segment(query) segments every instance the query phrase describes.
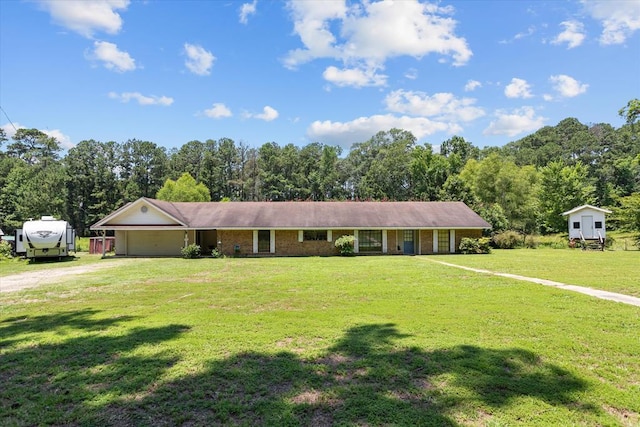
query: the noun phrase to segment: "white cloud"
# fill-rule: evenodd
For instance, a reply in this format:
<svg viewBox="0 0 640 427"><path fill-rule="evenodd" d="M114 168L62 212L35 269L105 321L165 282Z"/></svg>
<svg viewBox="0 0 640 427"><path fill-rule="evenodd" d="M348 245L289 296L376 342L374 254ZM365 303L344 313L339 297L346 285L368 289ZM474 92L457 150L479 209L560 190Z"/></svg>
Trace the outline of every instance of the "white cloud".
<svg viewBox="0 0 640 427"><path fill-rule="evenodd" d="M352 86L356 87L373 86L384 86L386 83L387 75L376 74L374 69L358 69L360 68L344 69L341 70L334 66L330 66L323 72L323 77L328 81L338 86Z"/></svg>
<svg viewBox="0 0 640 427"><path fill-rule="evenodd" d="M205 109L204 113L207 117L214 118L214 119L230 117L232 116L231 110L222 103L214 103L211 109Z"/></svg>
<svg viewBox="0 0 640 427"><path fill-rule="evenodd" d="M111 34L117 34L120 30L122 26L122 19L117 11L121 10L125 11L129 4L129 0L40 0L39 3L51 16L56 23L66 28L78 33L87 38L92 38L94 33L99 31Z"/></svg>
<svg viewBox="0 0 640 427"><path fill-rule="evenodd" d="M128 103L131 99L137 101L139 105L151 105L170 106L174 102L173 98L162 96L159 97L154 95L148 96L143 95L138 92L126 92L119 94L111 91L108 95L110 99L115 99L119 100L124 103Z"/></svg>
<svg viewBox="0 0 640 427"><path fill-rule="evenodd" d="M549 78L550 82L553 83L553 87L560 96L568 98L577 96L583 93L585 93L589 85L587 84L583 84L571 77L566 75L554 75Z"/></svg>
<svg viewBox="0 0 640 427"><path fill-rule="evenodd" d="M418 75L418 70L414 68L409 68L404 75L407 79L413 80L417 79Z"/></svg>
<svg viewBox="0 0 640 427"><path fill-rule="evenodd" d="M105 68L122 73L123 72L135 70L137 67L133 58L126 52L119 50L116 44L102 41L95 41L93 51L85 55L88 59L102 61Z"/></svg>
<svg viewBox="0 0 640 427"><path fill-rule="evenodd" d="M481 82L474 80L468 80L468 81L465 85L464 90L468 92L471 91L473 91L478 88L482 87L482 86Z"/></svg>
<svg viewBox="0 0 640 427"><path fill-rule="evenodd" d="M25 128L26 127L16 122L12 123L7 123L1 126L2 129L4 129L6 136L9 141L4 143L6 144L12 142L11 139L15 134L17 129Z"/></svg>
<svg viewBox="0 0 640 427"><path fill-rule="evenodd" d="M283 60L286 67L294 69L300 65L318 58L330 58L342 62L346 69L356 69L365 70L364 75L375 75L376 70L383 69L386 61L391 57L408 56L419 58L432 53L451 58L453 65L457 66L466 64L473 55L465 39L457 36L455 32L456 21L449 16L454 10L450 7L443 7L414 0L366 2L348 7L345 1L322 2L298 0L288 2L294 22L294 32L299 36L304 47L290 51Z"/></svg>
<svg viewBox="0 0 640 427"><path fill-rule="evenodd" d="M516 40L518 40L532 36L536 31L536 27L534 26L529 26L526 31L515 34L512 39L508 40L502 40L498 42L501 44L509 44Z"/></svg>
<svg viewBox="0 0 640 427"><path fill-rule="evenodd" d="M184 48L187 58L185 65L192 73L199 75L209 75L214 61L217 58L200 46L185 43Z"/></svg>
<svg viewBox="0 0 640 427"><path fill-rule="evenodd" d="M256 12L257 0L255 0L251 3L245 3L241 6L240 11L240 15L239 19L240 23L245 24L249 23L248 22L248 18L250 15L254 15Z"/></svg>
<svg viewBox="0 0 640 427"><path fill-rule="evenodd" d="M526 106L511 112L503 110L498 110L495 112L496 120L492 121L488 127L483 132L484 135L506 135L510 137L526 132L532 132L542 127L547 119L541 116L536 116L535 110L531 107Z"/></svg>
<svg viewBox="0 0 640 427"><path fill-rule="evenodd" d="M53 137L58 141L63 149L67 150L74 147L75 145L71 140L71 138L58 129L48 130L39 129L48 136ZM0 126L5 132L6 136L8 140L5 144L10 144L13 142L12 139L18 129L26 129L26 127L16 122L17 123L7 123L1 126Z"/></svg>
<svg viewBox="0 0 640 427"><path fill-rule="evenodd" d="M442 131L452 134L460 132L461 128L457 125L434 121L423 117L396 116L391 114L385 115L376 115L368 117L361 117L348 122L316 121L311 124L307 130L307 136L314 141L321 141L326 144L337 144L345 148L349 148L354 143L367 140L380 131L385 131L394 128L408 130L418 139Z"/></svg>
<svg viewBox="0 0 640 427"><path fill-rule="evenodd" d="M66 150L73 148L75 145L71 140L71 138L58 129L48 130L40 130L50 137L54 138L59 142L61 147Z"/></svg>
<svg viewBox="0 0 640 427"><path fill-rule="evenodd" d="M601 22L603 29L600 39L600 43L604 45L617 44L622 44L635 32L640 30L640 3L636 0L593 0L587 1L583 0L582 2L585 8L591 17Z"/></svg>
<svg viewBox="0 0 640 427"><path fill-rule="evenodd" d="M558 44L567 43L567 48L569 49L574 48L581 45L586 37L584 29L584 25L578 21L571 20L569 21L565 21L560 24L565 28L557 37L553 39L551 43Z"/></svg>
<svg viewBox="0 0 640 427"><path fill-rule="evenodd" d="M273 108L269 106L265 106L262 113L250 113L248 112L244 113L244 117L249 118L253 118L262 120L267 121L272 121L276 119L279 115L278 111Z"/></svg>
<svg viewBox="0 0 640 427"><path fill-rule="evenodd" d="M530 98L533 96L530 91L530 86L525 80L517 78L512 78L511 83L506 86L504 91L505 95L509 98Z"/></svg>
<svg viewBox="0 0 640 427"><path fill-rule="evenodd" d="M433 117L440 121L466 122L474 120L485 115L484 109L474 106L476 100L472 98L456 98L452 93L437 93L431 96L419 91L411 91L397 90L392 92L386 97L385 102L388 110L392 112L417 116L428 117Z"/></svg>

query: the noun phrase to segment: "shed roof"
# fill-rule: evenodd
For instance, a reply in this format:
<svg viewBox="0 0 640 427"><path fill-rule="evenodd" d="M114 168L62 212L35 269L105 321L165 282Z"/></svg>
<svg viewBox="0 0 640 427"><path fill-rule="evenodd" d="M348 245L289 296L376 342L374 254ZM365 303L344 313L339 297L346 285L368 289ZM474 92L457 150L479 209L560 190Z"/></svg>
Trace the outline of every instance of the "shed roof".
<svg viewBox="0 0 640 427"><path fill-rule="evenodd" d="M585 209L590 209L598 211L604 213L612 213L612 211L602 208L597 207L587 204L580 206L572 209L561 214L564 216L570 215L576 212L578 212Z"/></svg>
<svg viewBox="0 0 640 427"><path fill-rule="evenodd" d="M484 229L492 226L462 202L274 202L170 202L147 198L142 198L123 207L92 226L95 229L114 229L119 227L109 222L119 214L126 211L130 206L146 202L174 218L179 219L184 228L197 229L256 229L279 228L287 229L394 228L471 228Z"/></svg>

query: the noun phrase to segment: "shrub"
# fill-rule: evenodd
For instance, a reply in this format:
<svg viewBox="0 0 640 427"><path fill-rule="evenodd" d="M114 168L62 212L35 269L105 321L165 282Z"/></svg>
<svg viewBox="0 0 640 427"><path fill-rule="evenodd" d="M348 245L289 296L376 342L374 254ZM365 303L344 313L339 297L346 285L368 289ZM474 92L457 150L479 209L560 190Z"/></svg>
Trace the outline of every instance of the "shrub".
<svg viewBox="0 0 640 427"><path fill-rule="evenodd" d="M351 235L343 235L335 241L334 245L339 251L342 256L349 256L354 254L355 240L355 236Z"/></svg>
<svg viewBox="0 0 640 427"><path fill-rule="evenodd" d="M490 243L490 239L485 237L478 239L465 237L461 239L461 242L459 248L460 252L464 254L487 254L491 252Z"/></svg>
<svg viewBox="0 0 640 427"><path fill-rule="evenodd" d="M535 236L531 235L529 236L525 236L525 239L524 246L529 249L537 249L540 244L540 240Z"/></svg>
<svg viewBox="0 0 640 427"><path fill-rule="evenodd" d="M192 259L199 258L201 255L201 248L199 245L195 244L191 244L181 249L182 256L187 259Z"/></svg>
<svg viewBox="0 0 640 427"><path fill-rule="evenodd" d="M494 235L492 240L495 247L502 249L512 249L517 247L521 242L522 238L520 234L512 230L508 230Z"/></svg>
<svg viewBox="0 0 640 427"><path fill-rule="evenodd" d="M610 236L608 236L605 240L605 247L608 249L612 249L614 246L616 242L616 239Z"/></svg>
<svg viewBox="0 0 640 427"><path fill-rule="evenodd" d="M211 256L214 258L223 258L224 256L224 255L221 251L216 248L214 248L211 253Z"/></svg>
<svg viewBox="0 0 640 427"><path fill-rule="evenodd" d="M479 239L478 240L480 253L483 254L487 254L491 252L491 239L487 237L483 237Z"/></svg>
<svg viewBox="0 0 640 427"><path fill-rule="evenodd" d="M0 241L0 259L10 259L13 257L12 254L12 248L8 241Z"/></svg>

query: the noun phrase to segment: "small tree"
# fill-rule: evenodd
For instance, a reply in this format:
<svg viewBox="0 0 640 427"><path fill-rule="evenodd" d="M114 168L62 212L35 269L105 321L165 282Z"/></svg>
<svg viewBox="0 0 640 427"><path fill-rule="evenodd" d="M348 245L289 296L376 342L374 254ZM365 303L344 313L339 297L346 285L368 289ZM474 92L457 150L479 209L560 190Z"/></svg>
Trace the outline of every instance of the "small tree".
<svg viewBox="0 0 640 427"><path fill-rule="evenodd" d="M160 190L156 193L156 198L162 200L178 202L207 202L211 200L210 193L207 187L201 183L196 183L196 180L188 173L183 173L181 177L176 181L168 179Z"/></svg>
<svg viewBox="0 0 640 427"><path fill-rule="evenodd" d="M351 235L343 235L335 241L334 245L339 251L342 256L349 256L354 254L355 248L355 236Z"/></svg>

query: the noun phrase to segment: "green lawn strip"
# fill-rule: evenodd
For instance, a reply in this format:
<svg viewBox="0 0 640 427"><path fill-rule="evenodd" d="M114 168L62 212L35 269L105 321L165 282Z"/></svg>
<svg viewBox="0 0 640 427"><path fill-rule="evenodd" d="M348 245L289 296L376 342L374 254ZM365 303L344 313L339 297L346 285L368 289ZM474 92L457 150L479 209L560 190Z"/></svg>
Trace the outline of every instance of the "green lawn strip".
<svg viewBox="0 0 640 427"><path fill-rule="evenodd" d="M75 281L0 296L0 425L66 424L106 425L244 424L297 425L303 424L526 425L614 425L637 421L640 410L639 310L630 307L550 288L494 277L479 275L406 257L358 257L350 258L201 259L197 260L166 259L122 266L115 271L99 271Z"/></svg>
<svg viewBox="0 0 640 427"><path fill-rule="evenodd" d="M494 250L490 255L443 255L433 259L449 262L455 264L498 272L516 274L525 276L551 280L574 285L583 286L640 297L640 251L586 251L566 249L517 249L515 250Z"/></svg>

